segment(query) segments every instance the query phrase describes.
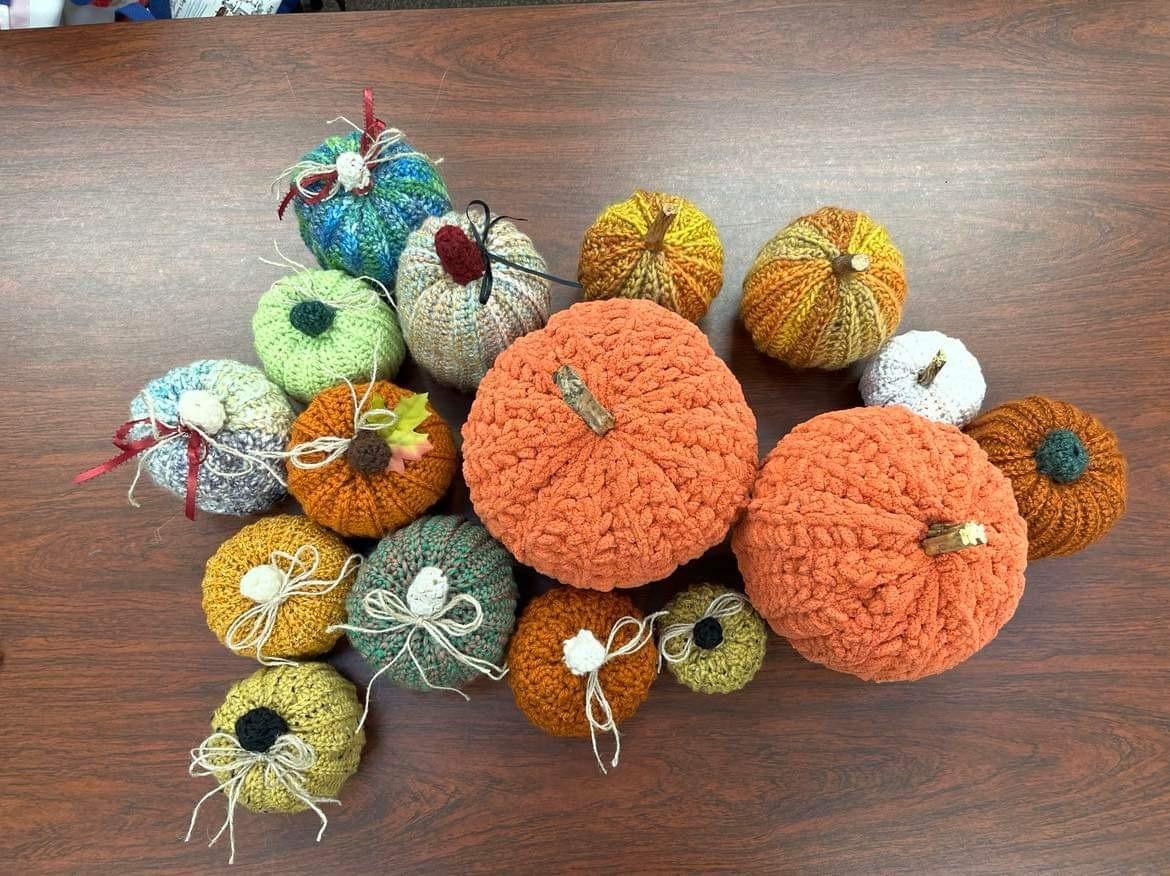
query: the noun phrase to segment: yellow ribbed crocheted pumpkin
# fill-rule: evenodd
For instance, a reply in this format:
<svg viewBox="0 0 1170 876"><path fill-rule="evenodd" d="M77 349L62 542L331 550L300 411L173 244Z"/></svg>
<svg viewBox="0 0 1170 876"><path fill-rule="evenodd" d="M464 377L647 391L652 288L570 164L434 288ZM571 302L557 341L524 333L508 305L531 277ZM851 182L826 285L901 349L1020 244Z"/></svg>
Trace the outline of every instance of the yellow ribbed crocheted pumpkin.
<svg viewBox="0 0 1170 876"><path fill-rule="evenodd" d="M907 289L902 257L884 228L863 213L827 206L792 223L764 245L745 277L740 314L757 347L763 352L796 367L840 368L875 353L898 326Z"/></svg>

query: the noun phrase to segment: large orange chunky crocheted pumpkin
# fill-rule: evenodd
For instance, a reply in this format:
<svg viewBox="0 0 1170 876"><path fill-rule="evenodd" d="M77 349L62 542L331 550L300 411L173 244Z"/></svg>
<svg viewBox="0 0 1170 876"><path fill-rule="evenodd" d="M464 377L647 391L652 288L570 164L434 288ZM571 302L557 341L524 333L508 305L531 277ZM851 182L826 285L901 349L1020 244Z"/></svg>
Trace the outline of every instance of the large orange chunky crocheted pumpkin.
<svg viewBox="0 0 1170 876"><path fill-rule="evenodd" d="M402 456L381 440L378 431L355 427L374 404L391 411L416 394L386 381L376 381L371 391L368 384L341 384L319 393L293 423L289 445L292 455L287 466L289 492L300 502L307 517L345 536L380 537L416 519L444 494L454 475L456 454L451 430L429 404L419 405L421 421L413 426L414 437L426 439L426 446L410 449Z"/></svg>
<svg viewBox="0 0 1170 876"><path fill-rule="evenodd" d="M1029 559L1066 555L1082 549L1105 534L1124 513L1127 495L1126 462L1113 432L1093 416L1068 403L1037 395L998 406L968 426L967 431L1011 481L1020 510L1028 524Z"/></svg>
<svg viewBox="0 0 1170 876"><path fill-rule="evenodd" d="M733 545L752 605L806 658L871 681L912 680L953 668L988 643L1011 617L1023 592L1027 551L1026 524L1018 512L1010 484L976 443L951 425L927 420L897 406L854 409L823 414L793 429L766 458L745 517L734 534Z"/></svg>
<svg viewBox="0 0 1170 876"><path fill-rule="evenodd" d="M463 431L464 473L476 512L492 534L522 562L570 585L601 590L635 586L662 578L722 540L749 493L757 461L755 419L734 376L712 350L702 332L685 319L649 301L617 299L578 304L553 316L546 328L524 336L502 353L482 382Z"/></svg>

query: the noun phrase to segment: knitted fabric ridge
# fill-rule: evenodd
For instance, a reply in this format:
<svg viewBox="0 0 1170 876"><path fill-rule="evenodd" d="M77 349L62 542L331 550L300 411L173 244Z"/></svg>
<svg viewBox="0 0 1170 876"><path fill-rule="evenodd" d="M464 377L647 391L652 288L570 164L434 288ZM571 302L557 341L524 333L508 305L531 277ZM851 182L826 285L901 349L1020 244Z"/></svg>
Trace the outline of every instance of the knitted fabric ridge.
<svg viewBox="0 0 1170 876"><path fill-rule="evenodd" d="M282 392L259 369L231 360L204 360L173 369L148 384L129 406L132 420L154 416L171 425L179 421L179 401L185 391L205 391L221 403L225 415L222 427L213 435L215 441L244 454L258 455L283 451L293 417L293 410ZM201 510L214 513L243 515L267 510L284 496L287 490L264 466L211 446L199 470L195 505ZM144 455L144 468L158 485L178 496L185 495L188 475L187 438L161 444ZM150 424L141 424L130 435L136 439L151 435ZM278 471L283 467L278 460L269 464ZM149 396L149 406L143 396Z"/></svg>
<svg viewBox="0 0 1170 876"><path fill-rule="evenodd" d="M950 669L981 649L1011 617L1023 592L1027 551L1026 526L1017 509L1011 486L975 442L951 426L925 420L900 407L861 408L824 414L794 428L767 456L744 519L734 534L733 545L750 599L760 614L806 658L871 681L910 680ZM930 557L920 544L930 524L975 521L984 526L988 544Z"/></svg>
<svg viewBox="0 0 1170 876"><path fill-rule="evenodd" d="M279 279L261 297L252 321L254 346L268 376L293 398L306 403L319 392L346 380L369 379L374 366L377 378L393 378L405 357L405 346L393 311L379 299L377 292L364 282L338 271L305 270ZM323 315L323 327L297 327L297 309L314 302Z"/></svg>
<svg viewBox="0 0 1170 876"><path fill-rule="evenodd" d="M935 331L910 331L891 339L866 366L860 381L859 390L866 405L879 406L899 404L928 419L949 423L961 428L977 415L984 399L986 384L978 362L961 341ZM940 353L944 362L926 386L920 377Z"/></svg>
<svg viewBox="0 0 1170 876"><path fill-rule="evenodd" d="M549 280L496 262L492 267L493 281L488 301L480 303L481 274L462 284L445 271L435 251L435 235L442 227L455 226L471 239L473 233L470 220L461 212L450 212L441 217L429 217L409 236L399 264L396 287L397 306L407 344L415 360L440 381L467 392L474 390L498 355L519 337L546 324L551 306ZM518 264L544 272L548 268L530 240L511 222L503 219L492 226L487 242L488 249Z"/></svg>
<svg viewBox="0 0 1170 876"><path fill-rule="evenodd" d="M907 290L902 257L883 228L865 214L827 206L792 223L765 244L745 276L739 312L757 347L764 353L798 367L840 368L875 353L897 327ZM846 254L859 254L869 258L867 270L839 275L833 269L833 259Z"/></svg>
<svg viewBox="0 0 1170 876"><path fill-rule="evenodd" d="M582 243L577 275L587 300L621 297L649 299L695 322L703 317L723 283L723 248L714 225L693 203L680 197L638 190L630 199L607 207L588 229ZM647 244L647 234L664 207L677 210L660 244Z"/></svg>
<svg viewBox="0 0 1170 876"><path fill-rule="evenodd" d="M1102 537L1124 513L1127 495L1126 475L1127 465L1114 433L1096 418L1073 405L1041 396L1034 396L1008 403L989 411L968 427L968 432L1010 480L1021 512L1028 523L1029 558L1069 555ZM1089 460L1081 473L1065 483L1038 471L1038 453L1051 432L1068 429L1078 440Z"/></svg>
<svg viewBox="0 0 1170 876"><path fill-rule="evenodd" d="M453 516L425 517L382 539L364 566L347 600L349 625L376 629L380 624L366 614L362 601L371 590L389 590L407 602L408 590L416 575L425 567L437 567L447 579L450 598L463 593L478 601L483 610L483 622L477 631L453 639L453 643L463 654L498 665L515 622L517 588L512 572L512 559L481 525ZM384 675L396 686L425 690L435 686L460 687L477 678L481 673L456 660L423 631L407 629L383 634L349 631L350 641L368 663L378 670L397 656L398 660ZM447 616L462 623L471 620L472 610L465 605L452 610ZM426 675L424 681L410 657L399 655L411 633L411 651Z"/></svg>
<svg viewBox="0 0 1170 876"><path fill-rule="evenodd" d="M300 503L309 518L343 535L352 536L379 537L414 520L443 495L454 476L456 455L453 438L447 425L428 403L429 416L418 428L428 439L432 447L421 459L406 461L404 473L386 472L367 474L352 468L344 455L319 469L301 469L291 462L288 466L289 491ZM319 393L293 423L289 448L324 436L353 437L354 408L349 386L342 384ZM391 409L411 392L386 381L376 381L374 389ZM361 398L369 383L355 385L356 395Z"/></svg>
<svg viewBox="0 0 1170 876"><path fill-rule="evenodd" d="M737 381L696 326L650 301L615 300L581 303L554 315L545 329L525 335L503 353L483 380L463 430L464 473L475 509L489 531L522 562L566 584L602 590L635 586L662 578L722 540L748 496L756 471L756 422ZM566 402L552 377L565 364L575 369L599 403L612 413L615 425L603 436L596 435Z"/></svg>
<svg viewBox="0 0 1170 876"><path fill-rule="evenodd" d="M305 663L262 668L231 687L223 703L212 716L211 731L236 736L236 720L254 708L265 707L277 713L288 726L288 732L295 734L312 747L317 761L305 774L304 789L313 797L335 798L345 780L356 771L365 739L363 732L356 729L361 710L353 685L325 663ZM255 812L299 812L308 808L305 803L294 796L281 784L267 781L263 770L253 770L244 782L238 802ZM232 777L227 773L215 773L220 782Z"/></svg>
<svg viewBox="0 0 1170 876"><path fill-rule="evenodd" d="M564 643L583 629L589 630L601 642L605 643L614 624L624 616L643 618L630 599L622 594L578 591L561 587L548 591L533 599L523 611L508 647L509 682L518 707L535 726L555 736L588 737L590 732L585 710L585 677L573 674L564 661ZM598 673L602 687L618 724L632 716L646 698L656 673L657 653L654 644L650 643L637 651L606 663ZM615 639L615 648L625 644L635 633L622 630Z"/></svg>
<svg viewBox="0 0 1170 876"><path fill-rule="evenodd" d="M271 563L272 551L280 551L293 556L304 545L316 547L320 560L313 578L321 580L336 580L351 552L336 535L302 516L286 514L262 518L245 527L221 544L207 563L202 585L202 603L209 627L223 643L232 622L256 604L241 592L240 581L254 567ZM262 648L264 654L275 657L300 658L320 655L331 649L340 636L340 632L326 632L327 626L345 621L345 595L355 577L351 575L341 585L320 596L293 595L278 608L272 632ZM256 647L245 647L236 652L245 656L256 656Z"/></svg>
<svg viewBox="0 0 1170 876"><path fill-rule="evenodd" d="M763 620L745 600L739 612L719 620L722 634L721 644L711 649L693 647L686 659L680 662L665 662L670 670L680 682L696 692L709 694L733 692L742 688L754 677L762 666L766 648L767 634ZM666 606L667 615L658 624L663 631L674 624L693 624L705 614L713 599L730 592L728 588L710 584L695 585L679 594Z"/></svg>

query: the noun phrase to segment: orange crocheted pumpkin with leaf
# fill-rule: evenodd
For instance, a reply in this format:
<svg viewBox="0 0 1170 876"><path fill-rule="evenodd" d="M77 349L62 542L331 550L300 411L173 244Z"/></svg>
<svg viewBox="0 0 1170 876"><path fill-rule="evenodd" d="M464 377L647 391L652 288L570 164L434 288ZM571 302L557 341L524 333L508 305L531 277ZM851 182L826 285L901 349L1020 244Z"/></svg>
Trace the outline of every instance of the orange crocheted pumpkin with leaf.
<svg viewBox="0 0 1170 876"><path fill-rule="evenodd" d="M733 545L752 605L806 658L871 681L912 680L952 668L987 644L1011 617L1023 592L1028 548L1025 522L1018 512L1011 485L975 442L951 425L927 420L897 406L854 409L823 414L793 429L767 456Z"/></svg>
<svg viewBox="0 0 1170 876"><path fill-rule="evenodd" d="M687 320L650 301L617 299L578 304L553 316L545 328L522 337L500 355L483 380L463 430L464 473L475 510L490 532L522 562L569 585L600 590L636 586L668 576L675 568L721 541L746 500L756 471L757 445L754 417L733 374L714 353L702 332Z"/></svg>

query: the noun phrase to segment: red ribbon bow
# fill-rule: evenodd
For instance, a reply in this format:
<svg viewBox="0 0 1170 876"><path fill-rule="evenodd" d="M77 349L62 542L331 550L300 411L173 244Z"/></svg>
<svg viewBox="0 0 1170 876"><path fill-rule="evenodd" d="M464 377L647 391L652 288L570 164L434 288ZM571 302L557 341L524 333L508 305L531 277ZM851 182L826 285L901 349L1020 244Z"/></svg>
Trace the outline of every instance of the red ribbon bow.
<svg viewBox="0 0 1170 876"><path fill-rule="evenodd" d="M110 471L143 452L157 445L164 439L177 434L185 434L187 438L187 473L185 503L185 516L194 521L196 508L196 495L199 467L207 457L207 445L200 433L181 424L175 427L153 421L148 417L125 422L115 432L112 442L121 452L100 465L76 475L73 480L73 484L80 484ZM129 434L137 425L153 423L156 433L130 441Z"/></svg>
<svg viewBox="0 0 1170 876"><path fill-rule="evenodd" d="M338 179L337 169L328 171L306 175L299 180L294 177L289 189L278 208L278 219L282 220L288 204L300 193L304 204L313 205L320 203L328 197ZM377 138L385 129L385 123L374 116L372 89L367 87L363 93L364 115L364 127L361 135L360 150L363 157L368 157L368 153ZM304 195L298 190L314 185L320 186L313 194ZM372 188L372 183L368 187L353 190L353 194L364 195ZM366 168L371 167L367 159Z"/></svg>

